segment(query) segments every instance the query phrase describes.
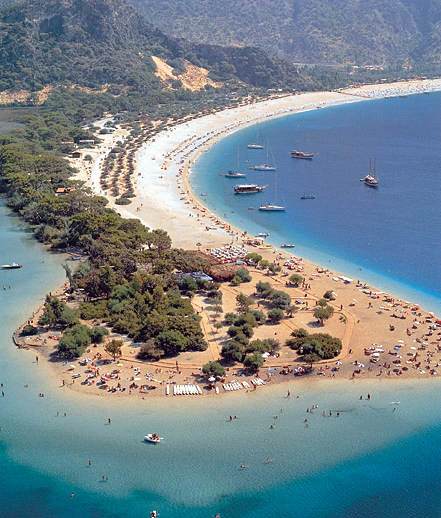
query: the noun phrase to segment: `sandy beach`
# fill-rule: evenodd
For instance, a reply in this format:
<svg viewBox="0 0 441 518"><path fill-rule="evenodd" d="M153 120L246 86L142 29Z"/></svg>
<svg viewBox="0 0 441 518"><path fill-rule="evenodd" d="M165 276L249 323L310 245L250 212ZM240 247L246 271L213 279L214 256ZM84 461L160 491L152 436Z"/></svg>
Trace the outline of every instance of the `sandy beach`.
<svg viewBox="0 0 441 518"><path fill-rule="evenodd" d="M117 125L114 134L101 136L101 144L88 152L93 160L71 160L79 171L78 178L86 182L96 194L106 195L113 207L125 217L138 218L148 227L166 229L177 247L206 250L233 243L241 246L248 236L208 210L192 192L189 179L192 165L207 148L220 139L244 127L270 118L347 103L441 90L441 79L364 86L333 92L316 92L285 96L227 110L175 124L156 134L142 145L135 155L136 195L130 205L122 207L115 204L115 199L100 186L101 167L104 159L117 142L123 142L130 131ZM256 337L264 338L274 334L283 343L295 328L311 326L311 309L327 289L336 292L335 316L320 330L341 338L344 347L339 358L317 366L321 376L350 378L363 377L437 377L441 361L441 339L440 326L436 316L420 308L416 301L404 301L366 284L363 280L347 279L342 273L330 271L286 252L265 245L247 248L282 266L281 273L269 278L268 274L252 268L253 282L238 288L222 286L224 313L234 310L236 295L241 292L251 295L257 281L268 281L283 288L302 306L293 318L284 320L276 329L259 329ZM195 308L202 317L202 325L209 347L206 352L180 355L178 369L173 359L148 365L136 362L136 350L128 344L118 365L122 379L153 379L162 387L161 393L178 383L189 383L206 361L218 359L222 341L225 337L226 329L215 330L209 312L202 301L195 298ZM260 374L265 381L283 380L289 378L279 371L293 362L292 351L283 347L278 357L268 359ZM305 286L286 288L286 276L296 271L305 277ZM67 384L72 371L59 371ZM370 361L372 352L377 346L379 361ZM229 375L233 380L237 377L238 369L232 369ZM104 119L95 125L101 129L109 119ZM87 391L102 393L99 389L86 387Z"/></svg>

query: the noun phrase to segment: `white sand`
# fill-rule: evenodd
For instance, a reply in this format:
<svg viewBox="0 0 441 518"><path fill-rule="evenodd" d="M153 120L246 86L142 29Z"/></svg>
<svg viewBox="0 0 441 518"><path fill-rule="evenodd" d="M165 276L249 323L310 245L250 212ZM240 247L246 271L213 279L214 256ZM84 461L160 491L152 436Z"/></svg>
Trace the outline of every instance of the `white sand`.
<svg viewBox="0 0 441 518"><path fill-rule="evenodd" d="M346 89L336 92L316 92L285 96L237 108L227 109L215 114L204 116L163 131L145 143L136 154L137 196L131 205L123 207L114 206L123 216L138 218L149 228L161 228L167 231L172 238L175 246L194 248L199 241L205 247L230 242L233 238L219 226L215 229L213 222L216 218L207 211L193 210L199 202L192 194L187 181L187 173L191 173L191 165L205 149L221 138L242 128L268 119L309 110L365 100L441 90L441 79L435 79L372 85ZM92 164L89 168L88 184L95 193L104 194L99 187L100 163L117 139L125 135L119 131L116 135L108 136L95 154Z"/></svg>

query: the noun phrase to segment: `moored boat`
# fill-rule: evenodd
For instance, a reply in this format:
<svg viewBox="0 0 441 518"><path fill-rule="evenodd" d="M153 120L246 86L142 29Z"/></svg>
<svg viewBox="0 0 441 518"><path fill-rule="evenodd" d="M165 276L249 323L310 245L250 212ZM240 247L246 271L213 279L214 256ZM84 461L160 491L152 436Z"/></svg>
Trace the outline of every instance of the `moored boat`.
<svg viewBox="0 0 441 518"><path fill-rule="evenodd" d="M295 246L294 244L290 243L284 243L279 246L282 248L287 249L294 248Z"/></svg>
<svg viewBox="0 0 441 518"><path fill-rule="evenodd" d="M224 177L229 178L242 178L246 177L246 174L244 173L239 172L235 171L229 171L223 175Z"/></svg>
<svg viewBox="0 0 441 518"><path fill-rule="evenodd" d="M243 184L241 185L236 185L234 188L234 193L237 194L251 194L260 193L264 191L266 187L267 186L255 184Z"/></svg>
<svg viewBox="0 0 441 518"><path fill-rule="evenodd" d="M252 143L251 143L247 145L247 148L251 150L260 150L264 149L264 146L260 144Z"/></svg>
<svg viewBox="0 0 441 518"><path fill-rule="evenodd" d="M144 436L144 441L147 442L155 444L159 444L160 443L162 438L156 433L152 433L150 434L146 434L148 435Z"/></svg>
<svg viewBox="0 0 441 518"><path fill-rule="evenodd" d="M261 205L259 208L259 211L274 212L281 212L286 210L287 209L283 206L272 204L268 203L268 204Z"/></svg>
<svg viewBox="0 0 441 518"><path fill-rule="evenodd" d="M375 160L374 162L370 161L369 167L369 171L367 175L364 178L360 179L366 186L373 188L377 188L379 185L379 181L376 175Z"/></svg>
<svg viewBox="0 0 441 518"><path fill-rule="evenodd" d="M316 196L313 194L304 194L301 196L301 200L312 200L316 199Z"/></svg>
<svg viewBox="0 0 441 518"><path fill-rule="evenodd" d="M267 232L261 232L257 234L256 237L266 238L270 236L271 235Z"/></svg>
<svg viewBox="0 0 441 518"><path fill-rule="evenodd" d="M367 185L368 187L377 188L379 184L379 183L378 179L374 176L370 174L368 175L366 175L362 180L366 186Z"/></svg>
<svg viewBox="0 0 441 518"><path fill-rule="evenodd" d="M295 150L291 152L291 157L294 158L298 159L311 160L315 157L315 153L299 151L300 150Z"/></svg>
<svg viewBox="0 0 441 518"><path fill-rule="evenodd" d="M15 262L14 262L10 264L4 264L0 266L0 269L5 270L19 269L22 268L22 265Z"/></svg>
<svg viewBox="0 0 441 518"><path fill-rule="evenodd" d="M256 171L260 171L267 172L276 171L276 167L270 164L265 163L263 164L258 164L250 167L250 170Z"/></svg>

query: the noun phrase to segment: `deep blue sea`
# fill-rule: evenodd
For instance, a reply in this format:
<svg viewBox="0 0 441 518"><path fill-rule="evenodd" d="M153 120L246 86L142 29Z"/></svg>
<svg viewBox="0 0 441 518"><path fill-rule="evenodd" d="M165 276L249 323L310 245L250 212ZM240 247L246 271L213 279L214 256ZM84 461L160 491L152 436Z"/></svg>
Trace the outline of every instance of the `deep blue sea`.
<svg viewBox="0 0 441 518"><path fill-rule="evenodd" d="M204 202L217 213L250 232L270 231L270 243L294 242L297 246L294 253L395 292L441 312L441 113L441 93L371 101L316 110L269 121L240 131L222 140L201 157L193 169L192 184L196 194L207 193ZM233 196L234 183L248 183L268 184L266 193L247 196ZM380 186L377 191L358 181L367 174L370 160L375 160ZM286 213L263 213L252 209L268 201L287 206ZM270 162L277 166L277 173L247 171L248 166L267 161L267 149ZM289 154L292 148L319 153L312 162L292 159ZM246 180L225 179L220 173L236 167L239 154L239 169L248 173ZM267 147L264 151L247 150L247 144L258 139ZM300 200L304 193L316 195L316 200Z"/></svg>
<svg viewBox="0 0 441 518"><path fill-rule="evenodd" d="M35 352L16 350L9 339L14 328L64 277L60 257L46 253L0 204L0 262L20 261L25 267L18 271L0 272L0 382L6 397L0 397L0 518L147 518L151 509L158 509L161 518L212 518L218 511L223 518L372 518L441 518L441 387L438 380L407 382L334 382L311 380L260 390L255 393L186 400L111 400L75 394L62 388L44 362L35 363ZM372 143L373 136L362 136L364 121L374 121L373 107L377 107L378 128L390 107L393 118L402 120L401 110L420 102L424 105L440 99L439 95L340 108L269 123L274 128L286 125L282 138L291 145L320 151L320 157L311 164L285 162L276 154L278 165L293 181L283 190L284 203L292 202L292 209L283 217L297 225L292 211L297 206L302 222L308 222L306 211L314 214L315 227L330 248L322 255L336 261L338 247L322 228L343 239L335 230L337 209L333 196L352 204L354 210L369 212L360 232L368 226L367 251L369 242L378 243L389 224L380 223L377 212L384 209L379 202L388 190L394 212L399 204L394 197L392 174L403 175L402 168L393 169ZM414 196L432 196L433 202L421 204L434 221L417 221L420 229L434 228L431 245L436 244L436 208L438 173L433 162L437 144L433 135L431 146L421 137L420 147L431 159L418 161L425 182L414 182ZM439 280L439 265L431 248L420 242L422 248L412 254L415 265L423 254L432 253L432 262L427 262L424 270L416 266L412 286L425 286L430 271ZM367 192L357 180L364 173L369 155L376 155L382 186L378 193ZM361 157L337 134L351 120L358 122L352 132L365 142L366 151ZM290 235L312 253L320 253L319 240L308 240L309 226ZM297 205L298 193L312 190L318 194L316 210L320 210L321 220L313 209ZM277 214L270 223L253 213L255 229L268 228L285 240ZM414 108L413 129L421 123L422 112L434 125L435 108ZM149 431L159 431L166 439L158 446L145 445L141 438ZM400 234L415 236L414 227L403 218ZM319 186L328 176L336 173L335 182L326 180L333 197ZM345 175L328 166L335 159L345 166ZM322 410L339 410L341 417L321 417ZM338 220L356 236L349 217ZM250 215L239 206L227 210L237 210L246 223ZM306 414L306 408L315 403L320 406L316 414ZM413 205L403 200L402 214L408 214ZM225 166L213 163L212 179ZM323 206L324 195L330 207L327 220ZM402 253L412 251L407 242L400 245ZM372 393L371 401L359 400L359 395ZM226 417L233 414L240 418L234 423L227 422ZM239 463L246 463L248 470L239 471ZM343 152L332 151L341 142ZM284 398L289 386L293 397ZM352 157L341 161L341 152ZM378 271L383 272L381 260L377 262ZM295 125L304 129L296 135ZM434 280L432 291L440 290ZM322 145L315 140L322 133ZM377 230L371 231L372 219Z"/></svg>

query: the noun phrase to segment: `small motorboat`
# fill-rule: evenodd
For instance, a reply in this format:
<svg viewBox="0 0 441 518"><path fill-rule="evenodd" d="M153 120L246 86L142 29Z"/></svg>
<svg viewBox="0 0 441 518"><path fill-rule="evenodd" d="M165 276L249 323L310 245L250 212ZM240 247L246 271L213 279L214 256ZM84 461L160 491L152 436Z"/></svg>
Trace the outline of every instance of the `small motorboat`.
<svg viewBox="0 0 441 518"><path fill-rule="evenodd" d="M280 247L285 249L294 248L295 246L294 244L290 243L284 243L280 245Z"/></svg>
<svg viewBox="0 0 441 518"><path fill-rule="evenodd" d="M266 238L270 236L270 234L266 232L261 232L257 234L256 237Z"/></svg>
<svg viewBox="0 0 441 518"><path fill-rule="evenodd" d="M160 443L162 438L156 433L152 433L150 434L146 434L148 435L144 436L144 441L149 443L158 444Z"/></svg>
<svg viewBox="0 0 441 518"><path fill-rule="evenodd" d="M18 269L22 268L22 265L14 262L10 264L5 264L0 266L1 269L4 270Z"/></svg>
<svg viewBox="0 0 441 518"><path fill-rule="evenodd" d="M301 200L312 200L316 199L316 196L313 194L304 194L301 196Z"/></svg>
<svg viewBox="0 0 441 518"><path fill-rule="evenodd" d="M151 511L150 516L150 518L158 518L158 514L156 510L152 510L154 511Z"/></svg>

